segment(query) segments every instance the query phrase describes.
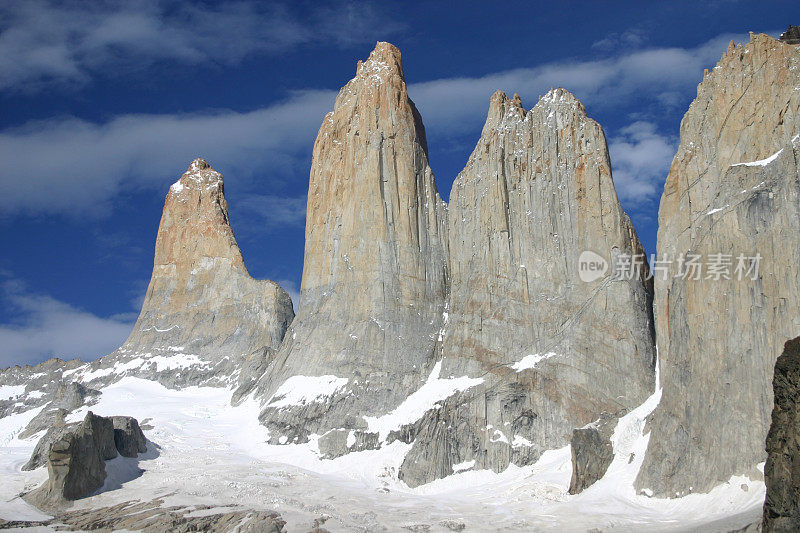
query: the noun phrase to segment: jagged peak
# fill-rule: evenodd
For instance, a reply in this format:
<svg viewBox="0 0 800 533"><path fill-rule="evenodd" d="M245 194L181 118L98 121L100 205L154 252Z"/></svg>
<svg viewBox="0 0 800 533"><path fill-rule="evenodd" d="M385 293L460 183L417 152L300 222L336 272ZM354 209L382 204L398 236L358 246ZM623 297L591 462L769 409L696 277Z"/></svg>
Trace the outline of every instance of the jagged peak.
<svg viewBox="0 0 800 533"><path fill-rule="evenodd" d="M488 126L499 123L516 122L525 119L527 112L523 106L519 95L515 93L513 97L509 98L504 91L498 90L490 97L489 109L486 124Z"/></svg>
<svg viewBox="0 0 800 533"><path fill-rule="evenodd" d="M399 49L391 43L378 41L366 61L359 61L357 65L356 78L361 78L365 77L376 81L378 80L383 81L388 76L395 74L404 80L401 53Z"/></svg>
<svg viewBox="0 0 800 533"><path fill-rule="evenodd" d="M194 159L179 180L174 183L170 188L170 193L180 193L185 190L207 189L218 186L222 184L222 175L211 167L211 165L204 159L199 157Z"/></svg>
<svg viewBox="0 0 800 533"><path fill-rule="evenodd" d="M355 96L365 91L370 92L379 87L390 87L394 89L405 91L405 81L402 66L401 54L398 48L387 42L378 42L366 60L358 60L356 74L340 91L334 105L334 111L339 108L358 101Z"/></svg>
<svg viewBox="0 0 800 533"><path fill-rule="evenodd" d="M569 91L561 87L556 88L552 88L543 96L542 96L536 106L568 105L579 108L585 111L583 104Z"/></svg>

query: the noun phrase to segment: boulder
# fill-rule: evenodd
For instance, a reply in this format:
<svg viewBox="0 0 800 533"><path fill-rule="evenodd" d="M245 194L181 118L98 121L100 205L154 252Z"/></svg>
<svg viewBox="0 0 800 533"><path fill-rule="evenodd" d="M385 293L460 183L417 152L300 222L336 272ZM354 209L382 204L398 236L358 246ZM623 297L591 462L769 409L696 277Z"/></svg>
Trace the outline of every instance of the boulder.
<svg viewBox="0 0 800 533"><path fill-rule="evenodd" d="M569 494L578 494L604 476L614 457L613 445L611 441L618 417L604 413L596 422L573 430L572 437L570 442L572 466L572 474L569 489Z"/></svg>
<svg viewBox="0 0 800 533"><path fill-rule="evenodd" d="M45 510L57 509L73 500L85 497L102 487L106 477L105 465L107 460L115 458L119 453L127 457L135 457L139 451L146 451L145 440L136 420L130 417L121 416L109 418L98 416L89 411L82 422L61 427L54 427L39 441L29 464L39 464L43 448L47 446L47 457L48 479L41 486L24 496L27 501Z"/></svg>

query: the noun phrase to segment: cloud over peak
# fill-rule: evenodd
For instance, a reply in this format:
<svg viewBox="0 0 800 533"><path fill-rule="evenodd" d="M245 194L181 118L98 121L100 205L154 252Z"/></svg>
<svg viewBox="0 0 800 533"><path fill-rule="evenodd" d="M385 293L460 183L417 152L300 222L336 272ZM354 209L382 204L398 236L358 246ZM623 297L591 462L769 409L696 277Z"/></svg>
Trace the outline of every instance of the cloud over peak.
<svg viewBox="0 0 800 533"><path fill-rule="evenodd" d="M278 53L299 45L314 43L342 46L373 40L399 29L397 25L385 22L373 6L344 3L310 9L305 13L287 3L231 1L214 5L166 0L89 1L71 0L60 2L53 0L11 0L0 3L0 90L27 91L42 89L55 84L79 86L88 82L95 76L124 69L140 69L160 61L190 65L207 63L234 64L249 56Z"/></svg>

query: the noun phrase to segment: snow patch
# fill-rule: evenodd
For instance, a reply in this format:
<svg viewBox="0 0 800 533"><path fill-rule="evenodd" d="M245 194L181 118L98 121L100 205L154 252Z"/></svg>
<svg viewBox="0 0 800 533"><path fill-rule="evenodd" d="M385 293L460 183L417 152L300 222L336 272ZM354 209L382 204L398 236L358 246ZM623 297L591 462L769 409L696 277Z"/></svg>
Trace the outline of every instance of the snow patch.
<svg viewBox="0 0 800 533"><path fill-rule="evenodd" d="M732 167L739 166L765 166L772 162L782 153L783 149L780 150L767 158L760 160L756 161L739 163L731 165Z"/></svg>
<svg viewBox="0 0 800 533"><path fill-rule="evenodd" d="M326 398L331 396L348 383L348 378L342 378L331 375L326 375L315 377L298 375L288 378L270 398L267 402L267 407L280 408L294 406L301 406L322 401Z"/></svg>
<svg viewBox="0 0 800 533"><path fill-rule="evenodd" d="M557 356L557 354L553 352L548 352L545 354L531 354L526 356L521 360L509 366L517 372L535 368L538 363L549 358Z"/></svg>
<svg viewBox="0 0 800 533"><path fill-rule="evenodd" d="M476 461L471 459L470 461L465 461L461 463L455 464L452 467L453 472L456 473L463 471L472 469L475 465Z"/></svg>
<svg viewBox="0 0 800 533"><path fill-rule="evenodd" d="M2 385L0 388L0 400L9 400L18 396L24 393L25 389L25 385Z"/></svg>
<svg viewBox="0 0 800 533"><path fill-rule="evenodd" d="M470 378L466 376L456 378L444 379L439 378L442 364L440 360L435 365L427 381L416 391L410 395L396 408L388 414L378 417L364 417L368 425L369 431L379 433L379 441L385 441L391 431L398 429L405 425L410 424L420 419L429 410L440 407L439 403L457 392L466 390L483 382L483 378Z"/></svg>

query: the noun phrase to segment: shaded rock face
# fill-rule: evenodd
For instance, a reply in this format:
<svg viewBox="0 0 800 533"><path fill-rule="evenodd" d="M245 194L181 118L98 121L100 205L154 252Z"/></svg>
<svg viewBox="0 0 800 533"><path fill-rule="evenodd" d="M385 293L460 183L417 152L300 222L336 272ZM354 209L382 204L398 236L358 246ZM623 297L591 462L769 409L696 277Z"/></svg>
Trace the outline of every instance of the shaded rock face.
<svg viewBox="0 0 800 533"><path fill-rule="evenodd" d="M196 385L225 385L235 383L244 362L249 358L269 360L281 344L285 332L293 317L292 303L288 293L271 281L250 278L229 221L222 176L201 159L196 159L178 181L171 186L166 200L156 242L153 272L139 317L129 338L119 350L91 364L73 377L106 385L124 375L155 379L169 387Z"/></svg>
<svg viewBox="0 0 800 533"><path fill-rule="evenodd" d="M593 484L604 476L614 457L613 445L611 440L618 418L604 413L597 421L581 428L574 429L570 443L571 450L572 472L569 489L569 494L577 494Z"/></svg>
<svg viewBox="0 0 800 533"><path fill-rule="evenodd" d="M611 280L612 268L601 278L585 283L579 276L579 255L588 249L612 262L620 255L644 254L631 223L617 200L604 133L599 125L588 117L582 104L568 92L558 88L545 95L532 110L526 112L517 96L510 100L500 91L492 97L486 125L469 161L454 183L449 204L449 244L450 290L447 325L443 328L441 377L468 376L473 386L445 401L432 420L422 420L408 435L416 440L401 469L400 477L412 487L452 473L453 465L475 460L475 468L505 469L509 463L526 464L536 460L543 451L567 445L573 429L594 421L603 413L637 406L653 392L655 354L651 308L652 293L645 269L631 279Z"/></svg>
<svg viewBox="0 0 800 533"><path fill-rule="evenodd" d="M446 208L437 191L427 159L427 144L421 118L407 94L399 50L387 43L379 43L366 61L359 63L355 77L339 93L333 111L325 117L314 146L308 198L305 256L299 312L276 359L258 386L266 405L261 417L276 442L304 441L311 432L321 434L333 428L364 428L364 417L389 411L420 386L434 360L446 294ZM309 393L303 399L284 393L302 389ZM301 376L312 377L303 389Z"/></svg>
<svg viewBox="0 0 800 533"><path fill-rule="evenodd" d="M800 26L794 26L790 25L787 30L780 35L779 40L788 44L800 44Z"/></svg>
<svg viewBox="0 0 800 533"><path fill-rule="evenodd" d="M136 457L139 453L143 453L147 451L146 440L142 431L136 419L128 416L113 416L109 418L113 424L114 443L117 450L122 457Z"/></svg>
<svg viewBox="0 0 800 533"><path fill-rule="evenodd" d="M656 495L674 497L692 489L703 493L736 474L760 475L755 466L766 459L763 446L773 404L771 380L776 357L786 340L800 333L800 270L800 177L798 170L800 119L800 50L765 35L752 35L749 44L730 47L712 72L707 72L681 125L681 142L666 181L659 212L658 257L670 261L666 274L655 278L655 311L663 396L651 419L649 447L636 484L638 490L651 489ZM728 254L730 279L707 279L710 272L704 268L700 279L682 275L678 257L697 253L705 264L714 261L713 254Z"/></svg>
<svg viewBox="0 0 800 533"><path fill-rule="evenodd" d="M765 467L766 498L764 506L763 527L764 532L792 532L800 530L800 337L786 343L783 352L777 359L773 379L774 405L771 424L766 441L767 459Z"/></svg>
<svg viewBox="0 0 800 533"><path fill-rule="evenodd" d="M40 448L47 445L47 454L48 480L41 486L27 495L26 499L31 503L44 509L58 508L66 502L87 496L102 486L106 478L105 461L117 457L118 453L127 457L135 457L138 453L146 451L146 440L136 420L130 417L120 416L108 418L95 415L90 411L81 423L55 428L41 439L30 461L41 454Z"/></svg>

